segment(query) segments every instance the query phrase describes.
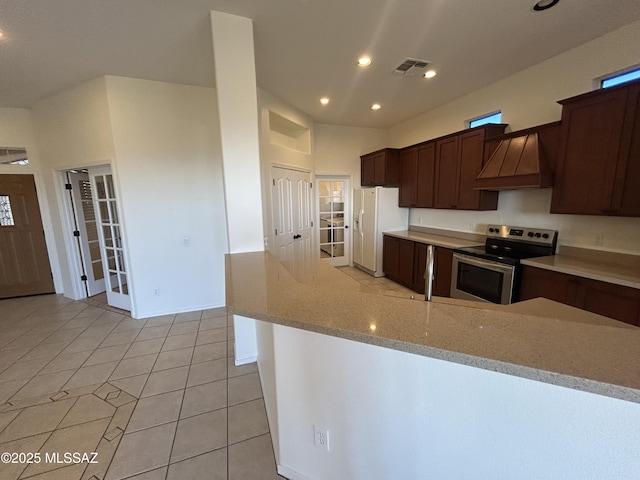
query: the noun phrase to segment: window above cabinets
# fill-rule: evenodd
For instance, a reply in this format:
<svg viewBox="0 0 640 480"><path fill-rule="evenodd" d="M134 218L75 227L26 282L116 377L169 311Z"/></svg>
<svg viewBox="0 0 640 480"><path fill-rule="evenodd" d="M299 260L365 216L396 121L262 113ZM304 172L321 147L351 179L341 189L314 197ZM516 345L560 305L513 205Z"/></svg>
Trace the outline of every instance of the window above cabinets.
<svg viewBox="0 0 640 480"><path fill-rule="evenodd" d="M622 84L630 81L635 80L640 78L640 67L637 66L630 69L625 70L617 73L608 75L599 79L598 78L599 84L598 88L607 88Z"/></svg>
<svg viewBox="0 0 640 480"><path fill-rule="evenodd" d="M491 123L499 124L502 123L502 116L501 111L498 111L490 113L465 121L465 128L472 128L480 126Z"/></svg>

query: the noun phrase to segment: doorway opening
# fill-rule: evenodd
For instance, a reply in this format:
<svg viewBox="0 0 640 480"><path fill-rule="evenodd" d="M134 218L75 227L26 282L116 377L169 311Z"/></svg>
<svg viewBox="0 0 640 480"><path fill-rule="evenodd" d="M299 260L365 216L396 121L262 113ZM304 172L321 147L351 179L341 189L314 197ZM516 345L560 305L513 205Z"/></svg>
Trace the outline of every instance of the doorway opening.
<svg viewBox="0 0 640 480"><path fill-rule="evenodd" d="M69 170L62 172L65 190L69 193L65 210L73 227L72 233L65 232L65 239L69 240L67 246L71 263L71 272L78 272L77 278L73 278L77 294L80 298L93 297L104 293L107 305L130 311L131 306L122 227L114 179L109 166L103 166Z"/></svg>
<svg viewBox="0 0 640 480"><path fill-rule="evenodd" d="M100 244L99 246L98 227L93 200L93 193L87 168L80 170L72 170L65 172L67 181L65 185L70 196L74 225L74 235L79 253L82 272L81 278L86 296L92 297L106 291Z"/></svg>
<svg viewBox="0 0 640 480"><path fill-rule="evenodd" d="M318 197L318 241L320 252L320 257L328 263L334 266L341 266L350 265L351 259L351 237L349 227L349 213L351 209L351 181L349 176L316 176Z"/></svg>

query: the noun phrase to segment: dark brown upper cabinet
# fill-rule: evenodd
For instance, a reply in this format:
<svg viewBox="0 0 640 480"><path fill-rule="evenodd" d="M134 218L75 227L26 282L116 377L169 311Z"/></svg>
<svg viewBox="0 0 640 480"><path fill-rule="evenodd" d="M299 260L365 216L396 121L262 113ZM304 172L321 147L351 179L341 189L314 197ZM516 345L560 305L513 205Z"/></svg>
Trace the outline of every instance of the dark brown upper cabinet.
<svg viewBox="0 0 640 480"><path fill-rule="evenodd" d="M434 187L435 157L435 142L427 142L403 149L400 155L400 179L399 202L399 207L428 208L433 207Z"/></svg>
<svg viewBox="0 0 640 480"><path fill-rule="evenodd" d="M503 134L507 124L489 124L440 138L435 141L435 177L434 208L469 210L496 210L498 201L498 191L481 191L475 189L475 182L484 165L485 161L491 152L485 151L485 139ZM487 149L497 145L493 143L487 143Z"/></svg>
<svg viewBox="0 0 640 480"><path fill-rule="evenodd" d="M560 101L563 107L561 134L557 168L551 204L551 213L597 215L640 216L640 80L614 87L595 91Z"/></svg>
<svg viewBox="0 0 640 480"><path fill-rule="evenodd" d="M361 156L361 186L374 186L397 187L399 184L399 171L400 167L399 154L399 150L387 148Z"/></svg>

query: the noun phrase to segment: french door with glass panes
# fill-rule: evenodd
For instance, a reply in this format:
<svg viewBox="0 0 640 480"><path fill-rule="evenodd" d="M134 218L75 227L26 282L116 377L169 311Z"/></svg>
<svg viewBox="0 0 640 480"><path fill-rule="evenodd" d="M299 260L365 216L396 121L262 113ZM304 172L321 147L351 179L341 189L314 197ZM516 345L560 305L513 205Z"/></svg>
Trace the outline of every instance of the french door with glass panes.
<svg viewBox="0 0 640 480"><path fill-rule="evenodd" d="M122 230L116 196L115 186L110 167L102 167L89 170L95 210L98 223L98 235L101 249L107 299L108 305L127 310L131 310L131 306L123 240L122 235Z"/></svg>
<svg viewBox="0 0 640 480"><path fill-rule="evenodd" d="M71 187L71 194L73 198L74 212L82 263L85 277L86 294L90 297L105 292L106 288L98 232L98 223L93 201L93 194L88 172L73 170L67 173L67 180Z"/></svg>
<svg viewBox="0 0 640 480"><path fill-rule="evenodd" d="M337 266L349 265L350 245L349 225L344 222L350 217L344 213L350 210L350 183L348 178L326 177L316 176L318 188L319 227L319 245L321 258L332 265Z"/></svg>

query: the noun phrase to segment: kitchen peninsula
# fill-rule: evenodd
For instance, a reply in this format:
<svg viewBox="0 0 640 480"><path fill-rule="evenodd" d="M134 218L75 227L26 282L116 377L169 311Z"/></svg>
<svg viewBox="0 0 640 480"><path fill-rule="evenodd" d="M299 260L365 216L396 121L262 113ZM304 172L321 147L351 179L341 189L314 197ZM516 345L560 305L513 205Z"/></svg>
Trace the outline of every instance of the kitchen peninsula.
<svg viewBox="0 0 640 480"><path fill-rule="evenodd" d="M507 306L491 305L445 299L433 302L379 296L334 268L314 259L282 263L267 252L232 254L226 257L227 307L232 314L256 320L258 361L277 462L283 475L293 478L631 478L640 470L637 448L640 442L640 329L543 299ZM329 429L331 445L329 455L313 445L313 423ZM467 452L461 465L455 461L461 451ZM416 469L424 469L424 476L416 477Z"/></svg>

